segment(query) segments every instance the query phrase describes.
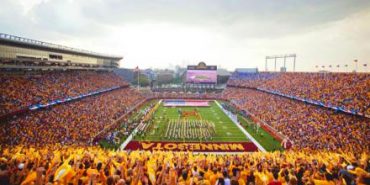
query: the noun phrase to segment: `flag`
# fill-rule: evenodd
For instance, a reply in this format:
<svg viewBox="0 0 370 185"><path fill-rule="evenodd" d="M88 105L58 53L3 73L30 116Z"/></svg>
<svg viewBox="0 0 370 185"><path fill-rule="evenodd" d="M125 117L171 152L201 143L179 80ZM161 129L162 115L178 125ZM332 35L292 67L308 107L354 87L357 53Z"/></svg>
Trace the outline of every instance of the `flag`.
<svg viewBox="0 0 370 185"><path fill-rule="evenodd" d="M54 175L54 181L58 181L63 179L67 174L69 174L72 169L70 165L68 164L64 164L60 166L56 171Z"/></svg>
<svg viewBox="0 0 370 185"><path fill-rule="evenodd" d="M139 71L139 67L137 65L136 68L133 69L134 72L138 72Z"/></svg>
<svg viewBox="0 0 370 185"><path fill-rule="evenodd" d="M54 174L54 181L55 181L59 180L58 181L62 180L67 176L69 178L71 178L71 174L73 177L73 170L71 166L70 167L69 163L72 159L74 156L75 155L71 155L70 157L65 160L61 166L59 166L59 167Z"/></svg>

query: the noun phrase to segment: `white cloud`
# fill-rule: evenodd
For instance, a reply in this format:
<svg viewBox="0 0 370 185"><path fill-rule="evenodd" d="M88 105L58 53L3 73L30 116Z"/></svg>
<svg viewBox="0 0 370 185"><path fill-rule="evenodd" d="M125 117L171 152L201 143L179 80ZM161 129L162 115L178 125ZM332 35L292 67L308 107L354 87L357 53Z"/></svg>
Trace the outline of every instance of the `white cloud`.
<svg viewBox="0 0 370 185"><path fill-rule="evenodd" d="M17 0L3 0L0 9L0 26L3 32L100 52L125 56L122 67L166 67L172 64L196 63L202 61L212 64L218 64L231 70L237 67L258 67L264 70L264 56L274 54L297 53L297 70L315 70L314 66L318 64L323 65L349 64L355 58L361 61L370 61L369 45L370 41L368 34L370 30L370 25L366 22L370 21L369 1L347 1L343 0L323 1L244 1L223 1L219 0L193 1L142 0L134 1L108 0Z"/></svg>

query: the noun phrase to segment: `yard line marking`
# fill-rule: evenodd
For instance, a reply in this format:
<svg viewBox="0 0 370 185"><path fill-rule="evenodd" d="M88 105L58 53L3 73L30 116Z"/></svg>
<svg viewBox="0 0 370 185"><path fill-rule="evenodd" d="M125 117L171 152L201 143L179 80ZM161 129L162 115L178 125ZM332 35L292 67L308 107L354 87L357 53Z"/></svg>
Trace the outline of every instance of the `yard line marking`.
<svg viewBox="0 0 370 185"><path fill-rule="evenodd" d="M219 107L230 119L236 126L238 126L241 131L255 144L260 151L266 152L266 151L262 146L262 145L255 140L244 128L233 119L232 119L230 115L229 116L218 102L216 99L215 102Z"/></svg>

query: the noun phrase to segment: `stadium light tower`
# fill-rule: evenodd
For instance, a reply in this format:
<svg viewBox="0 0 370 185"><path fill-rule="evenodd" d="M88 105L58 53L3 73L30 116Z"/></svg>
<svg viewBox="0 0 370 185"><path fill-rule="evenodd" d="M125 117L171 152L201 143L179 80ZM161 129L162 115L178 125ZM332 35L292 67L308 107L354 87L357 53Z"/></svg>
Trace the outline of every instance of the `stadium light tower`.
<svg viewBox="0 0 370 185"><path fill-rule="evenodd" d="M293 58L293 71L295 71L296 62L296 58L298 56L295 54L286 54L282 55L278 55L266 56L265 59L265 71L268 71L268 60L270 59L274 59L274 71L276 71L277 61L277 59L282 58L284 59L284 67L286 70L286 66L287 58Z"/></svg>

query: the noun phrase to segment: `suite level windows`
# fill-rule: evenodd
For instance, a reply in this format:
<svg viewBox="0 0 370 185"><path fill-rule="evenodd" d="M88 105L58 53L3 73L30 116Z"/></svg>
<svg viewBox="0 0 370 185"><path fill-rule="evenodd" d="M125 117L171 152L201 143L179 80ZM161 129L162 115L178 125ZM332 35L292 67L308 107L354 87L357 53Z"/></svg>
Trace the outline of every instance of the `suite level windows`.
<svg viewBox="0 0 370 185"><path fill-rule="evenodd" d="M50 54L49 55L50 60L51 59L62 60L63 59L62 55Z"/></svg>

